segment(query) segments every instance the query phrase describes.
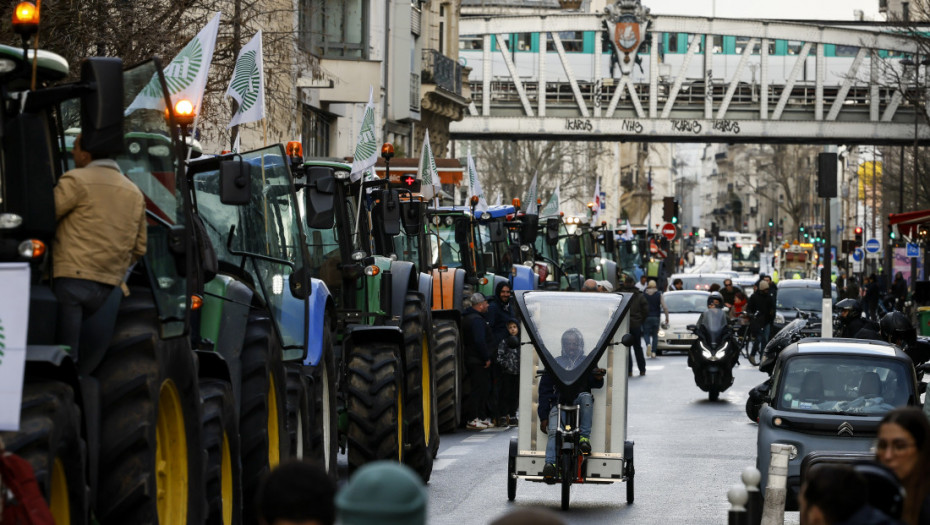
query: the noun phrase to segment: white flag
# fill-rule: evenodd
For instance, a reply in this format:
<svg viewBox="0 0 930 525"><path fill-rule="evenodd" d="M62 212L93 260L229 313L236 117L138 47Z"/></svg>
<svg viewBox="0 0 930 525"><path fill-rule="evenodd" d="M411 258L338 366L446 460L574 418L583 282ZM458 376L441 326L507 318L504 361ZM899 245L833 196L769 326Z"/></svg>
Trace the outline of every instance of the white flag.
<svg viewBox="0 0 930 525"><path fill-rule="evenodd" d="M472 156L469 154L467 158L467 166L469 181L469 185L471 196L477 196L479 199L478 203L475 207L475 211L482 213L488 210L488 205L484 196L483 190L480 183Z"/></svg>
<svg viewBox="0 0 930 525"><path fill-rule="evenodd" d="M429 133L426 129L420 158L419 169L419 177L421 180L421 194L427 199L431 199L439 194L441 190L441 184L436 163L429 140Z"/></svg>
<svg viewBox="0 0 930 525"><path fill-rule="evenodd" d="M601 202L599 186L599 178L596 178L596 182L593 199L592 218L592 225L597 225L599 221L599 217L601 208Z"/></svg>
<svg viewBox="0 0 930 525"><path fill-rule="evenodd" d="M249 43L240 50L226 95L234 98L238 104L238 108L227 127L262 120L265 116L265 108L262 39L262 34L260 29Z"/></svg>
<svg viewBox="0 0 930 525"><path fill-rule="evenodd" d="M501 206L502 204L502 191L500 190L498 190L496 198L496 204L497 206Z"/></svg>
<svg viewBox="0 0 930 525"><path fill-rule="evenodd" d="M240 151L241 137L241 133L237 133L235 141L233 145L233 147L232 151L235 153L239 153Z"/></svg>
<svg viewBox="0 0 930 525"><path fill-rule="evenodd" d="M219 12L213 18L181 51L164 69L165 80L168 87L172 104L185 98L193 104L195 115L200 115L202 99L214 50L220 19ZM147 109L164 110L164 97L158 76L156 74L125 111L127 115L137 109Z"/></svg>
<svg viewBox="0 0 930 525"><path fill-rule="evenodd" d="M530 185L527 198L528 203L525 207L526 214L531 215L535 215L538 213L537 194L537 186L538 170L534 175L534 177Z"/></svg>
<svg viewBox="0 0 930 525"><path fill-rule="evenodd" d="M558 183L557 186L553 194L550 199L540 212L540 217L547 217L558 216L559 212L560 188Z"/></svg>
<svg viewBox="0 0 930 525"><path fill-rule="evenodd" d="M369 101L365 108L356 146L353 158L352 170L350 176L351 182L357 182L365 172L374 167L377 161L378 149L375 134L375 123L373 97L373 88L370 87Z"/></svg>

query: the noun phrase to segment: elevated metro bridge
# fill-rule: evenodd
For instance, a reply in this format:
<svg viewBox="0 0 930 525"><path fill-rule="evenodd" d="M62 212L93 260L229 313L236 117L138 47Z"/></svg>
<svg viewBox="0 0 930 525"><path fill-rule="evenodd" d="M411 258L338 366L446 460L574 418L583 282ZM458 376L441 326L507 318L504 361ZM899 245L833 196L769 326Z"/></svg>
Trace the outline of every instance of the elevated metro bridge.
<svg viewBox="0 0 930 525"><path fill-rule="evenodd" d="M925 69L902 64L905 57L919 63L918 44L887 25L856 27L815 23L650 15L646 39L630 72L621 74L616 54L606 33L604 15L567 15L467 18L460 20L460 56L471 69L472 103L468 116L450 126L454 138L491 139L547 139L743 143L906 144L930 142L926 116L916 115L914 101L930 84Z"/></svg>

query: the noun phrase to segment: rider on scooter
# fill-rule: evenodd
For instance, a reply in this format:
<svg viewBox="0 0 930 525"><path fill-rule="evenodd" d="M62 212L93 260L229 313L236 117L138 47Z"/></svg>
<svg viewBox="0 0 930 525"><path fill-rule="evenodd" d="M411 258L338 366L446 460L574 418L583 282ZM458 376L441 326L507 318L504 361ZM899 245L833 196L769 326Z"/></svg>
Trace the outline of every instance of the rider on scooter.
<svg viewBox="0 0 930 525"><path fill-rule="evenodd" d="M846 298L836 303L836 308L839 312L839 317L841 329L839 337L850 338L856 338L862 328L871 329L875 329L874 323L866 319L862 316L863 312L862 307L860 302L851 298Z"/></svg>
<svg viewBox="0 0 930 525"><path fill-rule="evenodd" d="M578 394L574 399L563 399L556 383L550 373L544 372L541 376L538 389L539 395L538 415L540 420L540 430L548 434L545 465L543 471L544 479L553 482L558 471L556 464L556 436L558 407L559 403L568 403L579 406L579 430L580 434L579 447L584 455L591 453L590 437L593 414L593 397L590 389L603 387L606 370L595 367L587 377L580 379L576 385ZM561 337L562 355L555 360L565 370L570 370L584 362L584 340L581 332L576 328L568 328Z"/></svg>

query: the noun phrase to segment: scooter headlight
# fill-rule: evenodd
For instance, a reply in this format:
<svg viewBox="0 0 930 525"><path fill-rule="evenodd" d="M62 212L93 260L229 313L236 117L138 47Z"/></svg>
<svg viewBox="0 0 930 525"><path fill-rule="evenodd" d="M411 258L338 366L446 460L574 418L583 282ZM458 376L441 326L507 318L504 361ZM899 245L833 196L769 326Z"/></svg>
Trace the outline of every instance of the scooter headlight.
<svg viewBox="0 0 930 525"><path fill-rule="evenodd" d="M728 342L724 342L721 347L714 351L713 354L713 360L722 359L726 354L726 350L728 346Z"/></svg>
<svg viewBox="0 0 930 525"><path fill-rule="evenodd" d="M719 359L714 352L703 343L703 341L699 341L699 343L701 350L702 357L710 361L715 361Z"/></svg>

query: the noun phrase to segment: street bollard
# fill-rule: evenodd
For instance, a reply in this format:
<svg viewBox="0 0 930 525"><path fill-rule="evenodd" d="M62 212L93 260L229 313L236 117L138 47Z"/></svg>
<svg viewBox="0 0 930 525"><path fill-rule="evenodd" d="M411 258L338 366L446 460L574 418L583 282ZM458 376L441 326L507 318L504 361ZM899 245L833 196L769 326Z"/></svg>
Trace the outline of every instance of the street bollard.
<svg viewBox="0 0 930 525"><path fill-rule="evenodd" d="M786 489L789 454L796 448L790 445L772 443L771 448L771 458L762 516L761 525L784 525L784 512L786 501Z"/></svg>
<svg viewBox="0 0 930 525"><path fill-rule="evenodd" d="M743 472L741 476L741 481L745 484L748 495L748 501L746 505L749 525L760 525L762 514L762 504L763 506L762 495L759 486L761 478L761 473L754 467L747 467Z"/></svg>
<svg viewBox="0 0 930 525"><path fill-rule="evenodd" d="M728 525L749 525L748 518L748 514L745 506L748 499L748 494L744 484L735 484L730 489L727 494L728 499L731 505L728 515Z"/></svg>

